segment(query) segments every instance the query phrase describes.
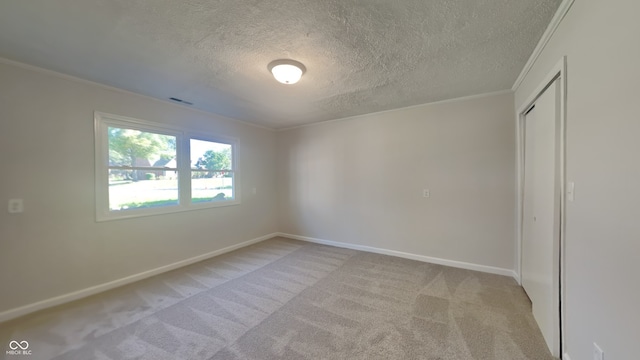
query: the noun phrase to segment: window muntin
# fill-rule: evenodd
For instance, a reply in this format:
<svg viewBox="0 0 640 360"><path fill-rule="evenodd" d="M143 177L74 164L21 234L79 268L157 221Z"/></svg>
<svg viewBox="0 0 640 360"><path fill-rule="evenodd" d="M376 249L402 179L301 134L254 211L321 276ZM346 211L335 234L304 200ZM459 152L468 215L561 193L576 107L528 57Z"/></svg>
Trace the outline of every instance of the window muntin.
<svg viewBox="0 0 640 360"><path fill-rule="evenodd" d="M96 201L98 221L142 216L239 204L239 198L236 190L237 174L235 154L237 143L234 139L200 134L192 136L179 129L140 120L96 112L95 118L96 134Z"/></svg>

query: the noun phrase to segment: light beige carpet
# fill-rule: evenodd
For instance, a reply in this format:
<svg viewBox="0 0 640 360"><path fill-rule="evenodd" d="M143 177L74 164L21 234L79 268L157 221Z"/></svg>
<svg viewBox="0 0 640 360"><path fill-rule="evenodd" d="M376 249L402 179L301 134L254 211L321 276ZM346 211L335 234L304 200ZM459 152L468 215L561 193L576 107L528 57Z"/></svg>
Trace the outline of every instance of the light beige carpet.
<svg viewBox="0 0 640 360"><path fill-rule="evenodd" d="M434 359L526 359L539 360L552 359L531 314L530 303L522 289L511 278L346 249L275 238L231 253L96 296L0 325L0 338L5 346L10 340L29 341L32 356L13 356L0 353L8 359L147 359L151 360L208 359Z"/></svg>

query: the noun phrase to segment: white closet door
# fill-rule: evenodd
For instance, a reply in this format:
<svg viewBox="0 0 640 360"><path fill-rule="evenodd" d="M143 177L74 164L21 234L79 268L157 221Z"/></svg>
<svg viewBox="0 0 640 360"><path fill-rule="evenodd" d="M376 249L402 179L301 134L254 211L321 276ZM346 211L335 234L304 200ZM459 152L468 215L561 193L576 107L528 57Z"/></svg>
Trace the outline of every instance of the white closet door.
<svg viewBox="0 0 640 360"><path fill-rule="evenodd" d="M522 260L522 284L532 302L533 314L552 353L557 357L559 350L559 300L555 298L558 294L559 284L558 270L559 266L559 236L560 212L558 166L558 147L559 143L558 132L559 117L558 84L556 79L537 100L534 107L525 117L525 140L524 181Z"/></svg>

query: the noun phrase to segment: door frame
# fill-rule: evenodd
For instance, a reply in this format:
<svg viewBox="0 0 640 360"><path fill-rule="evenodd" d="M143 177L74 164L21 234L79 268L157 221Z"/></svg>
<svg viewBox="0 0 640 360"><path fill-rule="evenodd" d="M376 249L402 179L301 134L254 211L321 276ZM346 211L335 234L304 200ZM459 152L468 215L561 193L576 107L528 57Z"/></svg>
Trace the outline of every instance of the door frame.
<svg viewBox="0 0 640 360"><path fill-rule="evenodd" d="M544 78L532 93L527 97L525 101L516 108L516 169L517 173L516 222L516 242L517 260L516 268L518 284L522 285L522 251L523 229L524 183L524 140L525 118L527 113L542 94L555 80L559 80L560 116L558 127L560 143L556 155L559 161L560 211L560 223L558 256L553 256L560 261L553 276L558 280L558 288L553 288L554 298L554 304L558 305L559 343L559 357L562 358L565 341L564 327L566 278L565 263L566 182L566 115L567 59L564 55L560 60Z"/></svg>

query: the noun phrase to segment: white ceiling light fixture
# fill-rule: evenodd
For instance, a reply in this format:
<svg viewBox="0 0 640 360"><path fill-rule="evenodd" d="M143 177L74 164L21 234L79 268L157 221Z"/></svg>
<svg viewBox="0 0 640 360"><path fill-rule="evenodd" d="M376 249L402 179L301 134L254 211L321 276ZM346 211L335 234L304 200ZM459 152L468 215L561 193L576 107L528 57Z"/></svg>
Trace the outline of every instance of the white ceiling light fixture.
<svg viewBox="0 0 640 360"><path fill-rule="evenodd" d="M286 59L281 59L272 61L268 66L269 71L273 74L274 78L281 83L286 84L294 84L298 82L303 74L307 71L304 65L298 61Z"/></svg>

